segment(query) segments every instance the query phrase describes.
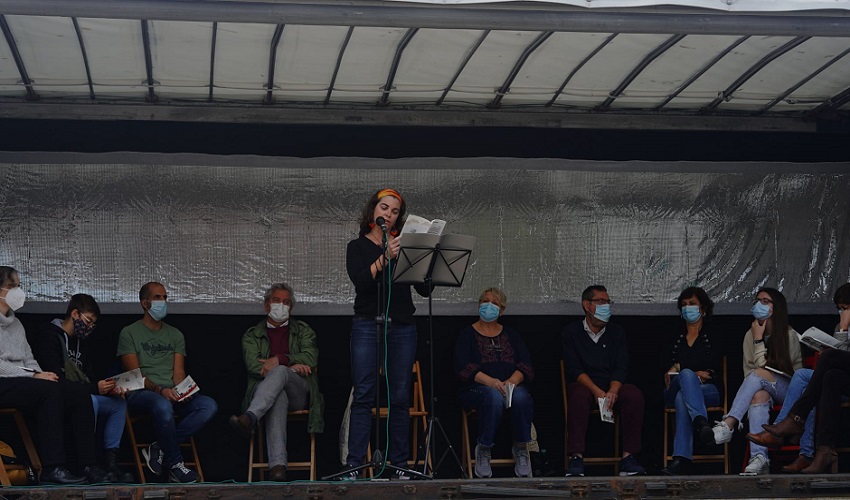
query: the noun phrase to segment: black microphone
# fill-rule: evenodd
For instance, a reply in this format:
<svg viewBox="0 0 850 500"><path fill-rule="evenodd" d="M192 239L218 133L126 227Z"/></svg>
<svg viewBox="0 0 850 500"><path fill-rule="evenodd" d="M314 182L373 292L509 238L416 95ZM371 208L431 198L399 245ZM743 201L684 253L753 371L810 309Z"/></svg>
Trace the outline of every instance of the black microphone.
<svg viewBox="0 0 850 500"><path fill-rule="evenodd" d="M386 233L388 229L387 228L386 221L382 216L381 218L380 216L375 219L375 223L382 229L382 231Z"/></svg>

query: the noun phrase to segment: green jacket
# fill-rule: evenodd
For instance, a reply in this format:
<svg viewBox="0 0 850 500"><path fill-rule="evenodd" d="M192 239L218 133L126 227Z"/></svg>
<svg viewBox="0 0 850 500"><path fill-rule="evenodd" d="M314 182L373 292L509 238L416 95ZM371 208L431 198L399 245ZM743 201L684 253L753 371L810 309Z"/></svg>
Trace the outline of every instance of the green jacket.
<svg viewBox="0 0 850 500"><path fill-rule="evenodd" d="M290 320L289 339L289 358L291 364L303 364L311 367L312 372L307 378L310 394L308 425L308 432L322 433L324 428L323 414L324 410L324 401L323 396L319 391L317 374L318 358L318 349L316 341L316 333L305 322L298 320ZM262 366L258 359L267 359L270 354L270 344L266 327L265 317L259 324L247 330L243 336L242 341L243 358L247 368L248 376L247 390L242 405L243 412L248 408L258 385L263 378L260 374Z"/></svg>

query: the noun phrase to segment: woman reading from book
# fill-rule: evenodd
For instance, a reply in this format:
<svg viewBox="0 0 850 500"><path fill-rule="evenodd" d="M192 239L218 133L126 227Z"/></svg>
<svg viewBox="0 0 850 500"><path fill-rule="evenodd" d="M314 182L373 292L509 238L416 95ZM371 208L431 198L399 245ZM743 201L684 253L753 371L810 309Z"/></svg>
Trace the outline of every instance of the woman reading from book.
<svg viewBox="0 0 850 500"><path fill-rule="evenodd" d="M397 262L401 244L399 234L406 212L406 205L401 195L393 189L381 189L371 196L362 211L359 223L359 237L348 243L346 259L347 272L355 288L354 312L350 345L354 394L351 408L346 465L343 470L349 470L363 463L369 442L371 423L371 410L375 403L377 361L376 354L376 336L379 327L382 335L386 335L386 373L389 385L388 397L390 406L388 428L389 438L387 460L390 464L403 468L407 466L409 450L408 441L410 396L412 388L412 370L416 355L417 335L410 285L397 285L388 280ZM427 296L428 290L425 285L416 285L419 295ZM401 471L394 471L393 479L410 479ZM358 479L359 471L346 474L340 479ZM376 321L376 317L385 313L389 321Z"/></svg>
<svg viewBox="0 0 850 500"><path fill-rule="evenodd" d="M662 471L667 474L676 475L687 474L693 455L693 440L695 434L705 444L714 444L714 434L708 421L706 407L720 405L722 385L721 359L719 346L712 343L709 324L713 314L714 303L703 289L698 287L690 287L681 292L677 300L677 306L683 321L672 351L672 365L665 376L665 399L667 406L676 408L676 428L674 440L673 461Z"/></svg>
<svg viewBox="0 0 850 500"><path fill-rule="evenodd" d="M529 353L518 332L497 322L508 302L505 295L499 288L489 288L482 293L479 299L479 319L461 332L456 343L454 359L455 370L461 382L459 397L465 410L475 409L478 413L479 427L475 450L475 476L482 478L491 477L491 449L494 445L494 435L509 402L511 410L511 425L514 444L512 450L515 462L515 476L520 477L531 477L531 467L527 445L531 438L531 428L533 417L533 402L525 384L532 380L534 374Z"/></svg>
<svg viewBox="0 0 850 500"><path fill-rule="evenodd" d="M789 326L786 299L777 289L763 288L758 291L751 310L754 317L751 327L745 335L743 343L744 370L745 378L735 397L728 415L713 428L715 442L720 445L731 440L734 429L742 427L741 420L747 413L750 429L758 429L769 422L769 412L773 404L782 404L788 390L791 377L795 370L802 368L802 356L797 332ZM750 450L751 458L742 475L759 475L769 472L769 461L766 448L752 443Z"/></svg>
<svg viewBox="0 0 850 500"><path fill-rule="evenodd" d="M838 438L841 398L850 396L850 352L844 350L846 343L839 349L825 349L819 358L811 379L800 397L791 407L785 418L773 425L763 425L765 431L778 438L789 438L802 435L806 429L807 419L817 404L818 419L815 440L816 447L813 462L799 471L808 474L816 474L826 472L837 472L837 454L835 450ZM850 284L845 284L836 291L834 301L839 313L839 323L836 329L836 337L846 341L850 324Z"/></svg>

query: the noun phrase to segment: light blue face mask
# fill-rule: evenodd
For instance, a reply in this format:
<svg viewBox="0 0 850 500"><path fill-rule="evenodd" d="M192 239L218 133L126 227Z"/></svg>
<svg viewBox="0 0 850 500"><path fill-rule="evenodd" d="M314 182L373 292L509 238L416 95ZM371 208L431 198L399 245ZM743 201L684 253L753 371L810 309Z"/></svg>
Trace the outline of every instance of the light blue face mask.
<svg viewBox="0 0 850 500"><path fill-rule="evenodd" d="M702 315L700 311L700 306L694 305L686 305L682 307L681 314L682 318L688 323L691 324L695 323L701 319Z"/></svg>
<svg viewBox="0 0 850 500"><path fill-rule="evenodd" d="M770 306L759 301L758 301L751 307L751 312L755 319L760 320L765 320L769 318L772 314Z"/></svg>
<svg viewBox="0 0 850 500"><path fill-rule="evenodd" d="M602 304L596 306L596 311L595 309L594 317L599 320L606 323L610 320L612 313L610 304Z"/></svg>
<svg viewBox="0 0 850 500"><path fill-rule="evenodd" d="M496 320L499 316L500 308L496 305L492 303L488 302L483 302L479 307L479 316L483 322L492 322Z"/></svg>
<svg viewBox="0 0 850 500"><path fill-rule="evenodd" d="M151 301L151 305L149 311L150 315L154 320L159 321L166 317L167 313L167 305L166 301Z"/></svg>

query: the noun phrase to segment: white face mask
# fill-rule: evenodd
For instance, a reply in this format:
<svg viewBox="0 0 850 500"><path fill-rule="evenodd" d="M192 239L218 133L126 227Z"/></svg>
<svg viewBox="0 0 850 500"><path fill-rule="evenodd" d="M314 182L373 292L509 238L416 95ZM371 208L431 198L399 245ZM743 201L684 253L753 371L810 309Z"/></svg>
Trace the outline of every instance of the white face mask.
<svg viewBox="0 0 850 500"><path fill-rule="evenodd" d="M4 299L9 307L14 311L20 309L24 304L26 299L26 295L23 289L20 286L12 288L7 288L8 292Z"/></svg>
<svg viewBox="0 0 850 500"><path fill-rule="evenodd" d="M268 316L274 321L280 323L286 322L289 318L289 313L290 307L282 303L270 303L270 311Z"/></svg>

